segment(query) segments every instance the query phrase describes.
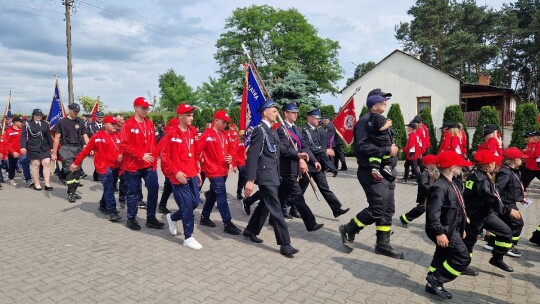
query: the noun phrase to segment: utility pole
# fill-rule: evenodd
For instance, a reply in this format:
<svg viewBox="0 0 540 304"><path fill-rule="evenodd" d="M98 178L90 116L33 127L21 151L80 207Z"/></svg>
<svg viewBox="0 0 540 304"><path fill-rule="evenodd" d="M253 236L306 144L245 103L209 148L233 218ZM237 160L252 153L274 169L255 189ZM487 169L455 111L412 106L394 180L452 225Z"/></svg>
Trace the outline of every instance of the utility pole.
<svg viewBox="0 0 540 304"><path fill-rule="evenodd" d="M65 7L66 34L66 41L67 51L67 65L68 87L68 104L74 103L73 88L72 62L72 55L71 32L71 10L75 1L76 0L63 0L63 4Z"/></svg>

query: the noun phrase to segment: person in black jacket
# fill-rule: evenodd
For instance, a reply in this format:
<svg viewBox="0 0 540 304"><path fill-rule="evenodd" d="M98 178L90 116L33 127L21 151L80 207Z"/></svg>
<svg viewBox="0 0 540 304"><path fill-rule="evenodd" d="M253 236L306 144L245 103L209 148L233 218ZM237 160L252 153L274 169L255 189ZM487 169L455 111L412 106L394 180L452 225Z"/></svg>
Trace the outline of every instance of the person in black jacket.
<svg viewBox="0 0 540 304"><path fill-rule="evenodd" d="M495 183L497 190L500 194L503 205L503 212L499 216L512 230L512 247L506 254L515 257L520 257L521 253L516 247L524 224L522 217L516 218L510 215L513 210L519 211L516 203L523 203L525 199L525 192L524 187L521 181L520 167L522 163L522 159L527 157L517 148L508 148L503 152L504 162L496 175ZM488 242L485 246L486 249L493 250L495 242L495 238L492 233L488 238Z"/></svg>
<svg viewBox="0 0 540 304"><path fill-rule="evenodd" d="M495 235L495 239L492 256L489 263L507 272L513 272L513 268L506 264L503 260L504 256L512 246L512 230L497 216L503 212L504 208L499 194L495 186L493 173L497 164L500 164L501 158L497 156L491 150L478 150L474 156L475 167L465 182L464 196L466 209L469 220L466 226L466 237L464 241L471 256L479 233L482 229L486 229ZM521 217L519 211L512 209L509 215L517 220Z"/></svg>
<svg viewBox="0 0 540 304"><path fill-rule="evenodd" d="M286 202L289 197L301 216L305 226L308 231L315 231L323 227L325 224L318 224L311 210L305 201L303 192L297 179L308 171L308 162L319 168L321 167L317 160L303 141L300 131L294 123L298 116L299 109L295 103L291 103L284 106L283 109L285 119L282 124L277 129L277 134L281 143L284 148L279 158L280 166L281 183L279 187L279 198L282 208L285 207L285 213L287 208ZM302 178L308 178L307 176Z"/></svg>
<svg viewBox="0 0 540 304"><path fill-rule="evenodd" d="M259 109L262 119L259 125L253 129L250 139L250 146L248 150L246 163L247 169L247 182L244 191L246 198L253 194L254 184L257 183L261 197L260 201L243 232L243 236L256 243L262 243L262 240L256 236L260 233L269 214L272 219L271 223L273 227L277 242L280 247L280 253L285 256L291 258L300 251L291 246L288 228L283 216L278 195L278 188L280 184L279 159L283 147L276 133L272 128L272 124L276 122L279 114L276 104L269 98Z"/></svg>
<svg viewBox="0 0 540 304"><path fill-rule="evenodd" d="M329 159L328 156L333 156L333 150L327 147L326 131L319 126L319 120L321 117L321 113L319 109L313 109L307 113L308 124L302 128L302 140L313 154L320 166L316 168L315 163L309 162L308 165L308 171L323 197L331 209L334 217L336 218L346 213L350 210L349 208L343 209L341 203L334 193L330 189L325 174L325 170L328 169L336 175L338 171L336 169L333 164ZM300 185L304 194L309 185L309 180L307 177L303 177L300 181Z"/></svg>
<svg viewBox="0 0 540 304"><path fill-rule="evenodd" d="M404 228L408 228L408 224L412 221L420 216L425 213L426 209L426 200L429 186L438 178L439 172L437 171L436 156L434 155L427 155L422 158L422 162L425 169L424 171L417 175L418 190L417 191L417 200L416 198L417 205L408 212L400 216L400 220Z"/></svg>
<svg viewBox="0 0 540 304"><path fill-rule="evenodd" d="M343 149L344 144L343 140L340 136L336 131L336 129L334 125L329 118L325 116L323 119L324 126L327 132L328 138L328 147L334 151L334 156L329 158L333 162L336 169L339 167L339 163L341 162L341 167L338 171L347 171L347 166L345 156Z"/></svg>
<svg viewBox="0 0 540 304"><path fill-rule="evenodd" d="M444 299L452 299L452 294L445 290L443 284L455 280L470 263L471 259L463 240L466 234L465 229L467 218L464 202L461 191L461 187L455 183L454 178L462 174L462 166L471 166L470 162L465 160L454 151L444 151L437 156L437 161L440 172L440 176L428 190L426 208L426 224L425 229L428 236L437 246L426 278L427 282L425 288L427 292L435 294Z"/></svg>
<svg viewBox="0 0 540 304"><path fill-rule="evenodd" d="M394 144L386 146L379 146L371 143L368 137L369 121L371 111L376 111L383 113L386 109L386 101L375 104L369 102L365 102L369 109L369 111L360 117L354 128L354 139L355 151L358 165L357 176L358 180L366 195L368 206L361 211L348 223L339 227L342 244L346 251L351 253L354 248L353 243L356 234L360 232L365 227L372 224L376 224L377 243L375 247L376 253L400 259L403 259L403 253L396 250L391 246L390 241L392 218L395 212L395 200L394 195L397 158L398 147ZM378 181L373 178L369 158L373 155L390 155L392 176ZM377 95L384 97L389 97L393 94L383 92L381 89L374 89L368 93L368 101L370 96Z"/></svg>
<svg viewBox="0 0 540 304"><path fill-rule="evenodd" d="M32 189L39 191L43 190L40 184L40 166L43 166L43 176L45 185L44 189L50 191L54 190L50 183L50 176L51 172L50 168L51 160L51 151L53 147L53 143L48 122L42 121L43 113L40 109L34 109L32 113L32 117L31 121L27 122L21 134L20 147L21 145L21 152L24 156L26 154L31 164L31 174L34 185Z"/></svg>

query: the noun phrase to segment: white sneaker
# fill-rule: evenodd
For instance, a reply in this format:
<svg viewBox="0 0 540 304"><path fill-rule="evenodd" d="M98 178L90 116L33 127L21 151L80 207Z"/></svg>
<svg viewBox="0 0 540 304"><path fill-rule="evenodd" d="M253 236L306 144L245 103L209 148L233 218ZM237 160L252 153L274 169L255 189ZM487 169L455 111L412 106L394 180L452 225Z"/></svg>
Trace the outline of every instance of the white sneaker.
<svg viewBox="0 0 540 304"><path fill-rule="evenodd" d="M494 247L490 245L487 244L487 242L484 246L484 247L486 250L493 251Z"/></svg>
<svg viewBox="0 0 540 304"><path fill-rule="evenodd" d="M195 250L202 249L203 247L199 242L194 239L194 237L191 237L185 240L184 241L182 245Z"/></svg>
<svg viewBox="0 0 540 304"><path fill-rule="evenodd" d="M174 236L177 235L177 222L172 220L171 215L169 212L166 216L170 233Z"/></svg>
<svg viewBox="0 0 540 304"><path fill-rule="evenodd" d="M10 185L15 186L18 184L12 179L9 179L8 182Z"/></svg>

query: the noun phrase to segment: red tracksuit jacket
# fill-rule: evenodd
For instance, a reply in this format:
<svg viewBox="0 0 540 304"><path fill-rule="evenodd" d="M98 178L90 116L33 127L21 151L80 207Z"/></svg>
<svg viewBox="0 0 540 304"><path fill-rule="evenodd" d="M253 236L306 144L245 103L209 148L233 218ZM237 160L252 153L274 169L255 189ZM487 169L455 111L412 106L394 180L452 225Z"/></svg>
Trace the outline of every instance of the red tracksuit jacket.
<svg viewBox="0 0 540 304"><path fill-rule="evenodd" d="M121 170L124 171L133 172L150 167L155 171L157 167L157 147L153 121L145 117L144 123L139 123L136 121L134 115L131 118L127 119L123 126L120 133L120 148L123 153L123 158L121 164ZM155 160L152 164L143 160L143 155L146 153L150 153L154 156Z"/></svg>
<svg viewBox="0 0 540 304"><path fill-rule="evenodd" d="M418 143L419 139L417 133L415 132L411 132L408 137L408 141L405 147L403 147L402 151L406 153L406 156L408 160L417 160L421 152L422 152Z"/></svg>
<svg viewBox="0 0 540 304"><path fill-rule="evenodd" d="M175 176L180 170L189 178L195 177L199 172L198 162L197 139L198 132L196 128L192 126L188 127L188 131L184 132L177 126L176 126L169 129L166 134L159 143L163 143L160 147L161 169L165 176L169 178L172 184L178 185L180 184ZM191 152L191 157L187 154Z"/></svg>
<svg viewBox="0 0 540 304"><path fill-rule="evenodd" d="M229 165L225 160L225 155L231 155L233 158L233 162L230 164L234 164L234 154L233 148L224 132L219 132L212 128L208 128L202 133L197 146L197 151L204 154L204 162L202 162L202 169L208 178L228 176Z"/></svg>
<svg viewBox="0 0 540 304"><path fill-rule="evenodd" d="M234 143L234 154L233 158L234 162L233 166L245 166L246 162L246 152L245 143L237 139Z"/></svg>
<svg viewBox="0 0 540 304"><path fill-rule="evenodd" d="M92 136L86 146L76 157L74 161L74 165L80 166L83 160L89 155L91 151L94 151L94 165L97 173L106 175L108 168L120 168L120 162L118 162L118 156L123 154L120 148L120 140L117 132L110 134L104 130L100 130Z"/></svg>
<svg viewBox="0 0 540 304"><path fill-rule="evenodd" d="M493 137L492 137L482 144L479 144L478 146L478 150L488 150L494 153L495 155L500 156L502 157L503 153L503 151L497 138Z"/></svg>
<svg viewBox="0 0 540 304"><path fill-rule="evenodd" d="M20 141L22 130L22 129L17 130L11 126L11 127L7 129L4 135L4 141L5 147L7 154L11 155L15 152L19 154L20 155L21 154L20 147Z"/></svg>
<svg viewBox="0 0 540 304"><path fill-rule="evenodd" d="M540 155L540 142L529 142L524 153L524 154L528 156L529 157L525 159L525 166L527 169L536 171L540 170L540 168L537 164L536 160Z"/></svg>

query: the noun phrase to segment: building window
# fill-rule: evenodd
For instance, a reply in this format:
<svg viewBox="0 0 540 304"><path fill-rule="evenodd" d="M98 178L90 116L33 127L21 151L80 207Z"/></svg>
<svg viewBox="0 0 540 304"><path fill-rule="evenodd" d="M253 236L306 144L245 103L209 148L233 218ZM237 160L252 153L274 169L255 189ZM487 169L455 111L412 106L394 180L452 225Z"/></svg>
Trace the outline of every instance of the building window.
<svg viewBox="0 0 540 304"><path fill-rule="evenodd" d="M431 108L431 96L425 96L421 97L417 97L417 114L421 112L423 109L427 108Z"/></svg>

